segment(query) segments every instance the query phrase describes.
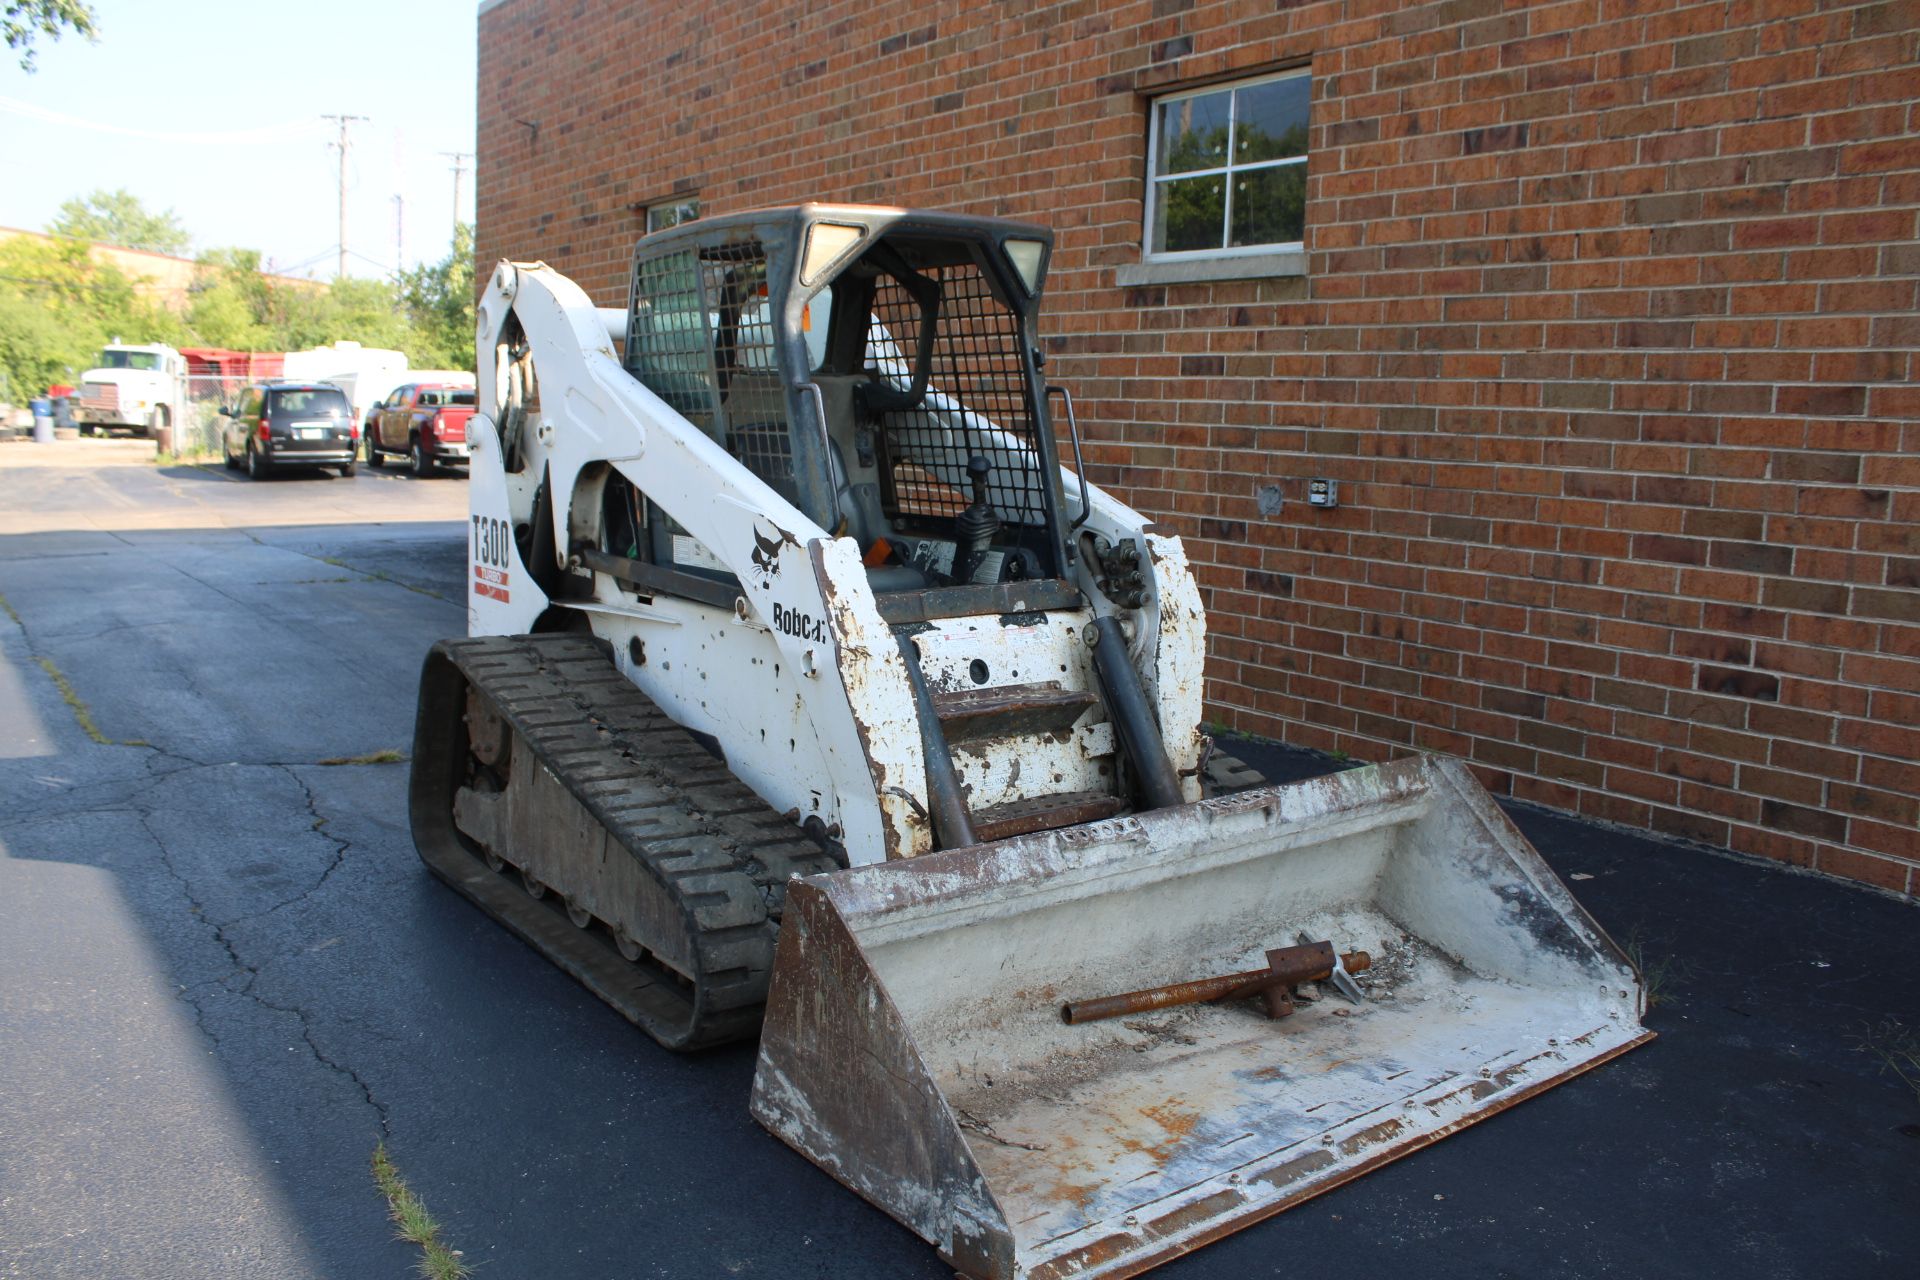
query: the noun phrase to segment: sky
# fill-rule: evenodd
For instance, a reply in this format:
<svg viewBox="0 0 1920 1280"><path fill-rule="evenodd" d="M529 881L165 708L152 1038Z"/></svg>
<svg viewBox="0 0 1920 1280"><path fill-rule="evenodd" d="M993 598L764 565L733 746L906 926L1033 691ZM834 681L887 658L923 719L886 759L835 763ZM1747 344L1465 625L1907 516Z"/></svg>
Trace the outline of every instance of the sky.
<svg viewBox="0 0 1920 1280"><path fill-rule="evenodd" d="M90 0L101 32L97 45L71 35L37 44L37 70L29 75L0 48L0 225L43 231L64 200L99 189L127 188L150 209L173 209L194 238L195 251L226 246L258 249L276 270L330 279L336 270L338 233L338 125L320 118L327 113L368 117L350 126L346 239L349 274L380 278L402 264L441 260L449 247L455 211L453 161L439 153L474 151L477 0L208 0L162 4L147 0ZM473 219L474 181L470 154L461 193L461 219Z"/></svg>

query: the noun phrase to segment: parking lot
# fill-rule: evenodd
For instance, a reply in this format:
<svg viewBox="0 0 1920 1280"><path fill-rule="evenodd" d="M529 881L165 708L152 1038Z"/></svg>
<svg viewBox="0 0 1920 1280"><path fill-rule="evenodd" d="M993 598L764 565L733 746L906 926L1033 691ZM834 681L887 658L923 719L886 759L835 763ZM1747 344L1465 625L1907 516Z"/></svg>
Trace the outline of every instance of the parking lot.
<svg viewBox="0 0 1920 1280"><path fill-rule="evenodd" d="M0 1075L0 1276L402 1277L417 1255L395 1239L367 1165L381 1141L480 1277L946 1277L933 1251L760 1130L746 1113L752 1049L670 1055L426 874L413 852L403 803L417 670L433 640L465 631L466 485L362 468L357 478L289 475L254 484L214 466L157 467L112 450L33 457L0 450ZM1601 924L1635 948L1660 988L1652 1045L1364 1179L1164 1269L1168 1280L1290 1275L1869 1276L1898 1274L1920 1255L1920 1098L1875 1056L1890 1027L1920 1023L1912 908L1863 891L1533 813L1521 824ZM1251 745L1245 754L1276 777L1328 768L1327 762Z"/></svg>

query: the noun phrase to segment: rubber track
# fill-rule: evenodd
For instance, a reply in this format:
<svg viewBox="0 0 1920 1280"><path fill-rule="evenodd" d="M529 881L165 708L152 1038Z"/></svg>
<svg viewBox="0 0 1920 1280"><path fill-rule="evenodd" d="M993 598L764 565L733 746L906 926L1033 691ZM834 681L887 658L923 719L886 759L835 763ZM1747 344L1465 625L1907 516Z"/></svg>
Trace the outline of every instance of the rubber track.
<svg viewBox="0 0 1920 1280"><path fill-rule="evenodd" d="M411 805L415 843L430 869L669 1048L692 1049L752 1037L759 1028L787 878L835 869L838 863L738 779L617 671L599 645L586 636L556 635L448 640L435 646L424 664L415 742ZM620 956L603 925L582 931L568 922L556 894L536 902L510 876L490 870L473 844L454 828L451 800L464 779L467 753L463 715L468 684L479 690L514 732L514 769L525 768L529 751L678 904L696 968L693 982Z"/></svg>

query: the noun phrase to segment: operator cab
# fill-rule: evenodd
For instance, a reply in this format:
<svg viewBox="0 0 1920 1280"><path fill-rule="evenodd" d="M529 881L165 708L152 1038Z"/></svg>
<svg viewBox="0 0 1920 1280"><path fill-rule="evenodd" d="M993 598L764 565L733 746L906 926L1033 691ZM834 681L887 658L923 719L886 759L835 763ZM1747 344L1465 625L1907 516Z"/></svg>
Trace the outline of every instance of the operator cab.
<svg viewBox="0 0 1920 1280"><path fill-rule="evenodd" d="M856 540L883 615L896 622L1002 610L1015 593L1032 609L1079 604L1070 582L1059 470L1032 328L1052 237L1044 228L1005 220L862 206L806 205L699 220L646 237L635 249L625 351L626 368L790 503L833 534ZM727 578L724 568L667 516L621 482L608 484L606 526L616 534L611 550L694 576Z"/></svg>

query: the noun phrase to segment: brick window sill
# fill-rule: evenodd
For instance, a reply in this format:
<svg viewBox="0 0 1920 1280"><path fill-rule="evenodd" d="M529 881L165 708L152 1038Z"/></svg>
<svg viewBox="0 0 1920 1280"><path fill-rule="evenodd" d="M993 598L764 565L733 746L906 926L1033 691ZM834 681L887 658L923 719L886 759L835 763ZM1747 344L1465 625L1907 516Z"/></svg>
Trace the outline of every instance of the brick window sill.
<svg viewBox="0 0 1920 1280"><path fill-rule="evenodd" d="M1307 255L1300 249L1272 253L1227 256L1200 259L1155 261L1118 265L1115 270L1115 286L1158 285L1282 277L1301 277L1307 275Z"/></svg>

